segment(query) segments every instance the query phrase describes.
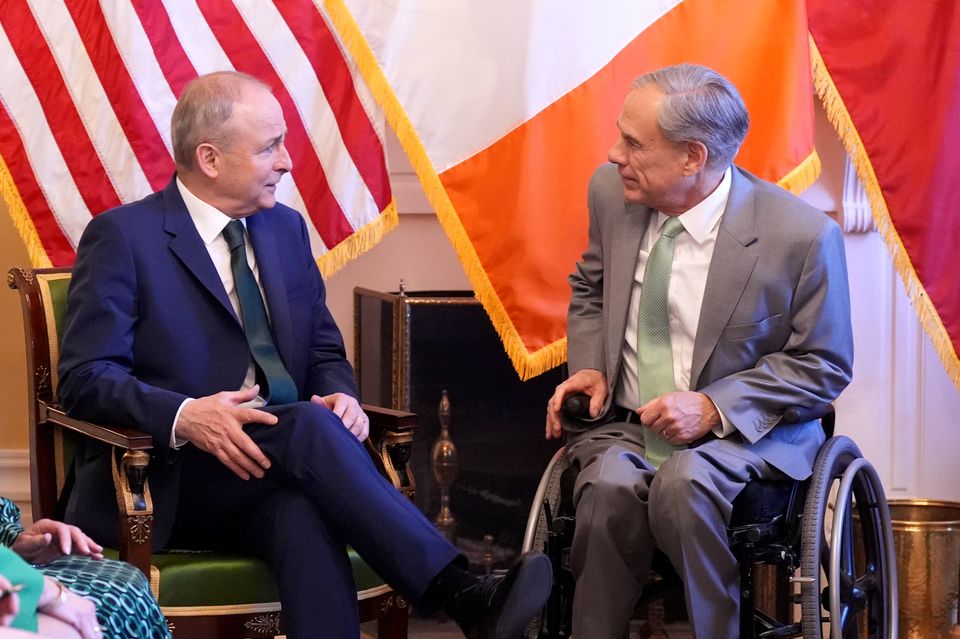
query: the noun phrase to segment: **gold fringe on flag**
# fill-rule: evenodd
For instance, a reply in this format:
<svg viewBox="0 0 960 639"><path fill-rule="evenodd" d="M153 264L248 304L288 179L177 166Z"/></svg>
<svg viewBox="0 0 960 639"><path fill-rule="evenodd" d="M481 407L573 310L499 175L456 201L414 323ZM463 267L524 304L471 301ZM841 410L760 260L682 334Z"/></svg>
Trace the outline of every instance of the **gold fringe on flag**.
<svg viewBox="0 0 960 639"><path fill-rule="evenodd" d="M0 156L0 195L14 223L16 229L27 249L29 259L33 268L46 268L51 267L52 263L41 242L37 231L32 219L29 215L13 179L4 160Z"/></svg>
<svg viewBox="0 0 960 639"><path fill-rule="evenodd" d="M323 0L324 6L341 41L356 62L362 75L409 159L427 197L459 258L476 297L488 314L509 358L521 379L525 380L542 373L566 361L566 339L559 340L532 353L528 351L493 286L464 228L427 152L352 15L342 0Z"/></svg>
<svg viewBox="0 0 960 639"><path fill-rule="evenodd" d="M821 172L821 161L816 151L814 149L800 164L777 182L778 186L795 194L799 194L811 186L818 178Z"/></svg>
<svg viewBox="0 0 960 639"><path fill-rule="evenodd" d="M856 127L826 66L811 33L809 40L814 86L822 102L829 120L836 130L863 184L870 203L875 223L890 252L895 267L902 279L908 296L916 311L920 321L942 361L948 375L958 389L960 389L960 360L937 310L932 303L912 264L911 260L893 223L874 169Z"/></svg>
<svg viewBox="0 0 960 639"><path fill-rule="evenodd" d="M396 227L399 219L396 202L393 198L377 217L369 223L357 230L351 235L316 260L322 276L326 279L341 269L345 264L364 253L380 242L384 235Z"/></svg>

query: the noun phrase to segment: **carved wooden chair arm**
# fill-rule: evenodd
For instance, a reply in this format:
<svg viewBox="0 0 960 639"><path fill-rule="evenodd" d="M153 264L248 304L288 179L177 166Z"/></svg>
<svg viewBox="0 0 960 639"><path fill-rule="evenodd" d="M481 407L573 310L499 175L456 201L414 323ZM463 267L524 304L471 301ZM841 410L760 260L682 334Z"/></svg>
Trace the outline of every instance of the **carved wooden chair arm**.
<svg viewBox="0 0 960 639"><path fill-rule="evenodd" d="M85 436L128 451L151 451L153 446L151 436L138 430L123 428L107 427L70 417L58 406L41 402L39 413L40 421L47 421L54 425L71 430Z"/></svg>
<svg viewBox="0 0 960 639"><path fill-rule="evenodd" d="M413 440L413 434L417 424L417 416L413 413L386 408L363 403L362 407L370 420L370 435L365 444L372 455L375 464L383 475L388 479L405 495L412 500L415 496L415 482L409 463Z"/></svg>
<svg viewBox="0 0 960 639"><path fill-rule="evenodd" d="M63 428L109 445L124 452L119 462L116 455L112 455L113 479L120 516L118 523L120 558L133 564L149 578L150 572L153 517L153 507L147 477L147 470L153 445L151 436L138 430L115 427L107 427L70 417L59 406L40 402L39 411L40 421L56 427Z"/></svg>

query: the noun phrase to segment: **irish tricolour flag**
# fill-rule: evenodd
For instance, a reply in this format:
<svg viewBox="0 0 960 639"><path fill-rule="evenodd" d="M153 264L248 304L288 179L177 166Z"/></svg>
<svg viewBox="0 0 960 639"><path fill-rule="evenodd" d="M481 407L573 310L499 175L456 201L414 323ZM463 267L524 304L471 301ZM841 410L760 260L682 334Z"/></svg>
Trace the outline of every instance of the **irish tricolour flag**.
<svg viewBox="0 0 960 639"><path fill-rule="evenodd" d="M565 357L565 317L570 291L565 281L586 244L586 192L588 180L617 136L616 119L632 79L643 72L680 61L706 64L727 76L740 88L752 116L751 132L736 162L760 176L798 191L816 178L820 166L813 150L812 94L804 3L793 0L414 0L322 0L331 21L394 128L503 343L519 374L525 379L561 363Z"/></svg>

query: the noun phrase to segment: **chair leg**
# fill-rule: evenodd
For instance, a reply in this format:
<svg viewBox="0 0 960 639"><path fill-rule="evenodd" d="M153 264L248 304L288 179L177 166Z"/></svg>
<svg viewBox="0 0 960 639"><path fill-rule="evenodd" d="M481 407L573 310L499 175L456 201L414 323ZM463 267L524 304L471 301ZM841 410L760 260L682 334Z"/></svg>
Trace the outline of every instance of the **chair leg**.
<svg viewBox="0 0 960 639"><path fill-rule="evenodd" d="M408 631L409 607L401 597L395 596L394 605L390 605L388 609L377 621L378 635L378 639L407 639L408 635Z"/></svg>
<svg viewBox="0 0 960 639"><path fill-rule="evenodd" d="M664 627L665 615L664 603L662 599L659 599L650 603L647 608L650 635L650 639L669 639Z"/></svg>

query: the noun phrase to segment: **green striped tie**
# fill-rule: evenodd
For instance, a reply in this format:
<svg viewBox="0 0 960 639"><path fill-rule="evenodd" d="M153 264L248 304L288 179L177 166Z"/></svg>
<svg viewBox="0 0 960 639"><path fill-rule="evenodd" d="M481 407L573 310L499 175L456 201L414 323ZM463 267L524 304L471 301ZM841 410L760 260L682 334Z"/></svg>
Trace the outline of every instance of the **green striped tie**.
<svg viewBox="0 0 960 639"><path fill-rule="evenodd" d="M652 248L645 267L639 303L637 333L638 382L639 400L641 405L668 392L676 390L673 367L668 300L668 295L676 237L684 228L678 217L670 217L663 226L660 236ZM643 429L647 460L656 468L679 447L672 446L660 435L648 429Z"/></svg>
<svg viewBox="0 0 960 639"><path fill-rule="evenodd" d="M296 386L280 357L272 337L261 292L247 261L244 228L240 221L235 220L228 223L222 233L231 253L231 265L235 281L235 286L240 304L244 329L252 356L256 366L256 377L260 387L260 395L272 405L297 402L298 396Z"/></svg>

